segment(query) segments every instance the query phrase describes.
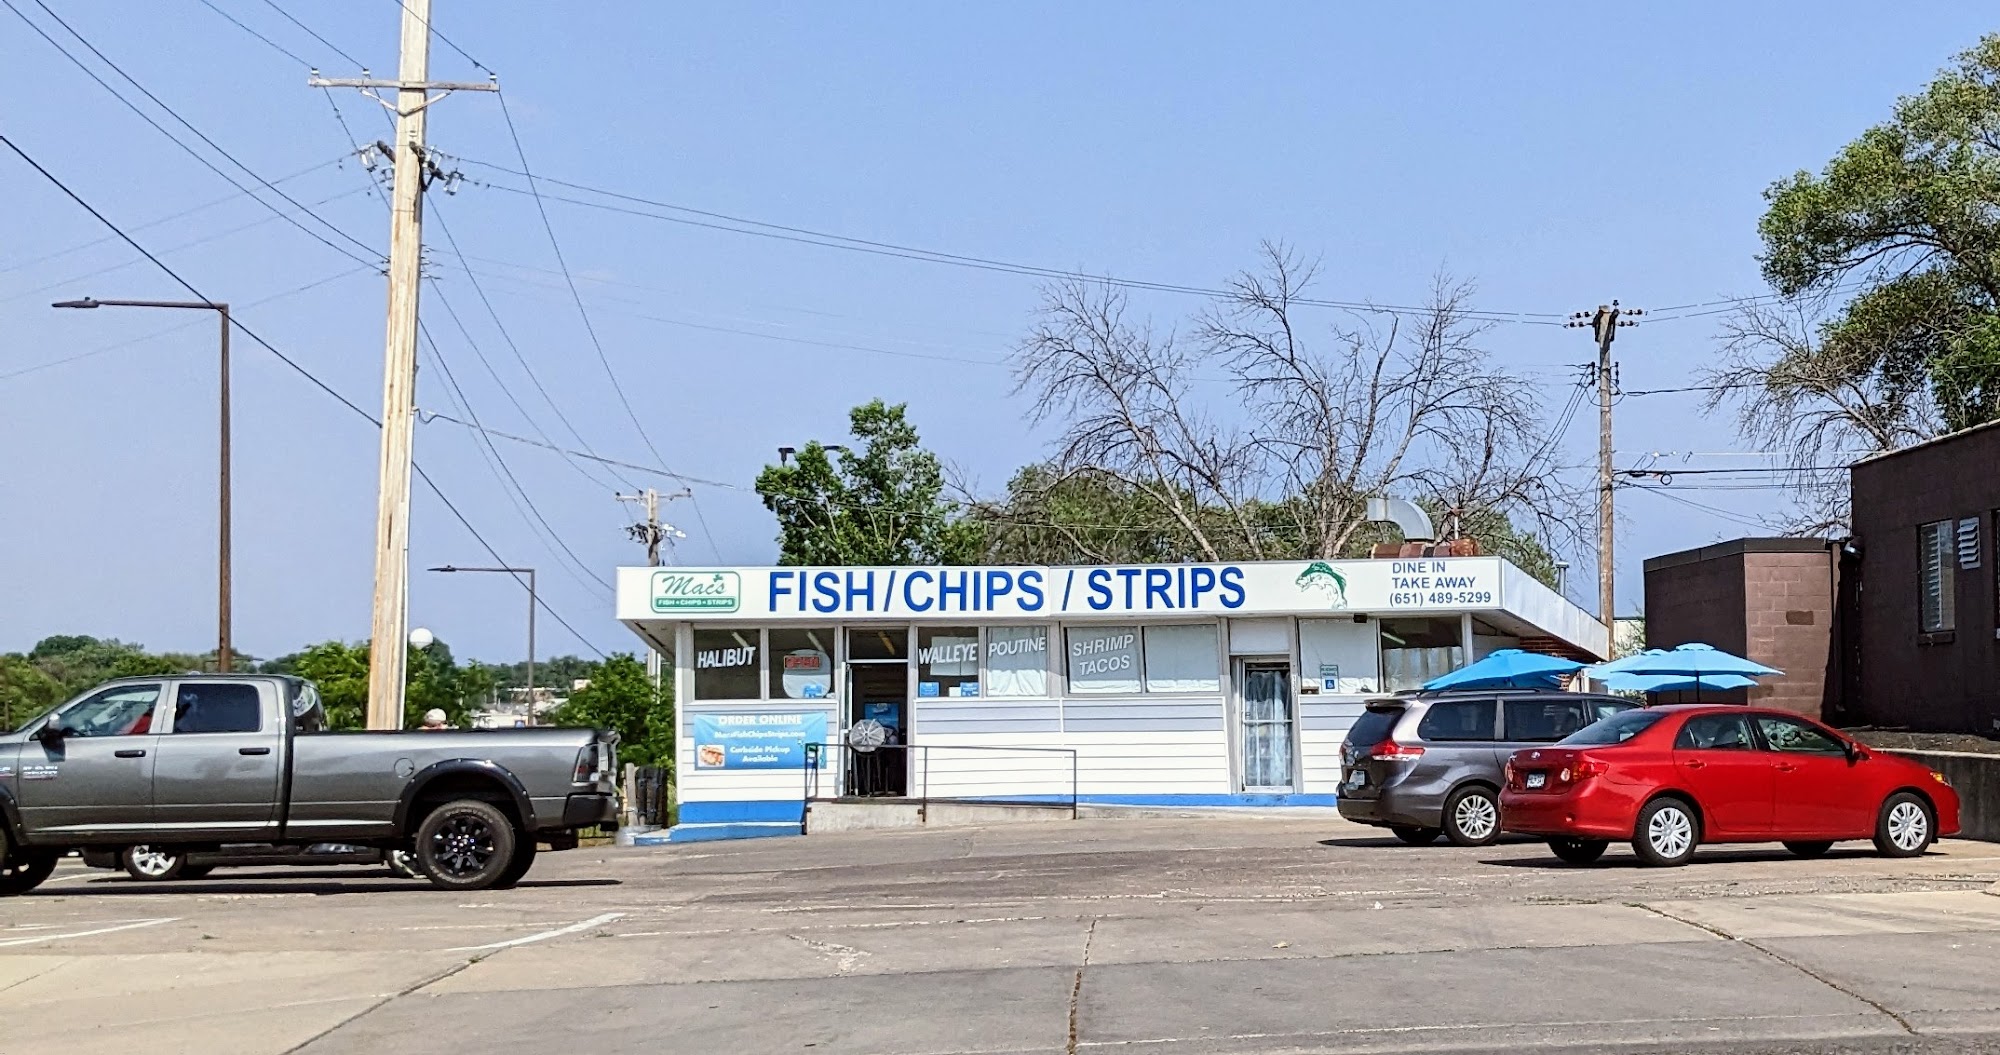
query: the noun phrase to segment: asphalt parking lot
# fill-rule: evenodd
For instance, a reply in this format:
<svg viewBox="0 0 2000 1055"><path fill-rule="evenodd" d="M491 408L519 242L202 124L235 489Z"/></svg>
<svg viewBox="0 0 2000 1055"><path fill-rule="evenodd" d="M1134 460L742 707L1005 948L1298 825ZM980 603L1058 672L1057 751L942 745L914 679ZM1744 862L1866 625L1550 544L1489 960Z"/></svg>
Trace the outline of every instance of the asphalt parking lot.
<svg viewBox="0 0 2000 1055"><path fill-rule="evenodd" d="M35 895L0 902L0 1052L407 1054L455 1052L1208 1053L1572 1050L2000 1052L2000 845L1951 841L1921 860L1883 861L1860 845L1805 863L1774 847L1711 851L1683 870L1641 870L1622 848L1592 868L1559 867L1538 843L1412 848L1334 819L1312 818L1083 821L976 829L885 832L545 855L518 890L457 896L365 869L222 871L205 881L145 885L69 863Z"/></svg>

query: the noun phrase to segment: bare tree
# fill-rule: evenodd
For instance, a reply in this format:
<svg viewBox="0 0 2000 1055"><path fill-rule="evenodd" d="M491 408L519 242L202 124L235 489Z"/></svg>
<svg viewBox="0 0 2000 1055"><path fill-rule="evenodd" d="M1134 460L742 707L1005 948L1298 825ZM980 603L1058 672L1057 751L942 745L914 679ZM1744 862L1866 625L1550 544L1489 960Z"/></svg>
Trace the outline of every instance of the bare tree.
<svg viewBox="0 0 2000 1055"><path fill-rule="evenodd" d="M1297 315L1317 268L1281 247L1266 244L1261 268L1236 277L1226 298L1199 316L1187 341L1127 322L1125 294L1114 288L1072 281L1048 289L1041 322L1019 351L1018 386L1041 397L1035 417L1064 423L1052 463L1060 474L1096 474L1148 496L1170 512L1202 558L1339 557L1357 541L1369 497L1393 494L1432 499L1443 508L1523 514L1546 533L1573 530L1576 494L1563 490L1551 463L1552 444L1537 426L1542 409L1526 382L1494 369L1478 340L1486 327L1470 309L1471 286L1439 276L1423 309L1349 313L1346 322L1315 338ZM1194 394L1203 380L1225 384L1241 427L1230 426Z"/></svg>
<svg viewBox="0 0 2000 1055"><path fill-rule="evenodd" d="M1710 389L1703 410L1733 407L1739 437L1784 459L1794 509L1778 527L1798 534L1838 534L1847 525L1849 500L1844 466L1856 459L1934 437L1944 430L1924 374L1886 368L1893 351L1857 327L1846 327L1837 340L1827 340L1828 299L1816 294L1776 301L1752 299L1741 302L1723 323L1719 366L1703 373L1701 383Z"/></svg>

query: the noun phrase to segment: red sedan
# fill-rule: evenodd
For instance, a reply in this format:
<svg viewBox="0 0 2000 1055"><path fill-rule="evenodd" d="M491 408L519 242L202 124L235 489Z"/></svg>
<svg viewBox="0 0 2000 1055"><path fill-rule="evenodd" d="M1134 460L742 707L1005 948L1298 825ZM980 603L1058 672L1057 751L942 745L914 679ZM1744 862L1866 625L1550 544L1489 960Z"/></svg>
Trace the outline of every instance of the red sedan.
<svg viewBox="0 0 2000 1055"><path fill-rule="evenodd" d="M1514 752L1508 764L1501 802L1502 829L1546 838L1561 859L1582 865L1596 860L1612 841L1629 840L1643 864L1662 866L1685 864L1702 843L1781 842L1799 857L1817 857L1837 841L1871 839L1885 857L1921 855L1937 837L1958 834L1960 799L1945 777L1910 759L1877 752L1794 713L1731 705L1693 705L1632 710L1601 720L1553 746Z"/></svg>

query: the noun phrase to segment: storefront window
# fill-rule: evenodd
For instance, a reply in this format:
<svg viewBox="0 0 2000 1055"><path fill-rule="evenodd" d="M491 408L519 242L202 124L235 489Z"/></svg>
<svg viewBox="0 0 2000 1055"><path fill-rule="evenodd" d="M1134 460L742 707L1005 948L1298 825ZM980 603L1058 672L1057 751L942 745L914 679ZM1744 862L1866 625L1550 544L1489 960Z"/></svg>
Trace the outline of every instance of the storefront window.
<svg viewBox="0 0 2000 1055"><path fill-rule="evenodd" d="M1068 628L1068 667L1070 692L1082 694L1140 693L1142 684L1141 677L1139 635L1137 626L1075 626Z"/></svg>
<svg viewBox="0 0 2000 1055"><path fill-rule="evenodd" d="M832 645L835 639L833 629L774 628L768 631L768 647L772 657L769 667L769 699L820 699L834 694Z"/></svg>
<svg viewBox="0 0 2000 1055"><path fill-rule="evenodd" d="M979 640L977 628L920 627L918 634L918 697L976 697L981 695L979 676Z"/></svg>
<svg viewBox="0 0 2000 1055"><path fill-rule="evenodd" d="M1416 690L1428 681L1465 665L1460 622L1457 618L1442 619L1388 619L1381 622L1381 673L1384 691Z"/></svg>
<svg viewBox="0 0 2000 1055"><path fill-rule="evenodd" d="M1220 692L1217 627L1213 624L1149 626L1144 628L1145 661L1144 666L1146 691L1155 693L1174 692Z"/></svg>
<svg viewBox="0 0 2000 1055"><path fill-rule="evenodd" d="M899 660L908 658L908 628L903 626L854 628L849 631L847 658L851 660Z"/></svg>
<svg viewBox="0 0 2000 1055"><path fill-rule="evenodd" d="M694 698L700 700L755 700L760 698L760 675L763 657L759 631L752 629L697 629L693 631L694 660Z"/></svg>
<svg viewBox="0 0 2000 1055"><path fill-rule="evenodd" d="M998 697L1044 697L1048 695L1048 626L1019 626L1015 627L992 627L987 630L985 680L981 687L984 695Z"/></svg>

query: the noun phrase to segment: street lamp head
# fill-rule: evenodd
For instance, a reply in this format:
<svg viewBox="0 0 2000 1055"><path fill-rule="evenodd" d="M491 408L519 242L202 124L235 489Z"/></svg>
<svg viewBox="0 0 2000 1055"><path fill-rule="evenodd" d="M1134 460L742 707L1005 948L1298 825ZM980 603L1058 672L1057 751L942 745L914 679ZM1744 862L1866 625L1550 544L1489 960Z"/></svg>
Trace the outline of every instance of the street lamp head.
<svg viewBox="0 0 2000 1055"><path fill-rule="evenodd" d="M435 641L435 635L429 629L422 627L416 627L409 632L408 640L411 647L421 650L429 648Z"/></svg>
<svg viewBox="0 0 2000 1055"><path fill-rule="evenodd" d="M459 569L452 565L446 565L442 566L436 566L426 569L432 572L451 573L457 572Z"/></svg>
<svg viewBox="0 0 2000 1055"><path fill-rule="evenodd" d="M79 300L74 300L54 302L51 306L55 308L86 309L94 309L102 306L95 299L87 297Z"/></svg>

